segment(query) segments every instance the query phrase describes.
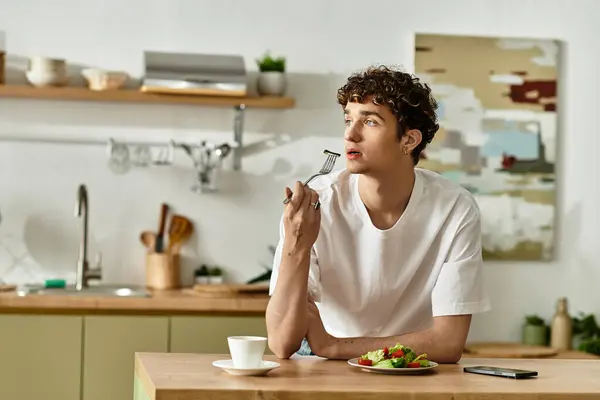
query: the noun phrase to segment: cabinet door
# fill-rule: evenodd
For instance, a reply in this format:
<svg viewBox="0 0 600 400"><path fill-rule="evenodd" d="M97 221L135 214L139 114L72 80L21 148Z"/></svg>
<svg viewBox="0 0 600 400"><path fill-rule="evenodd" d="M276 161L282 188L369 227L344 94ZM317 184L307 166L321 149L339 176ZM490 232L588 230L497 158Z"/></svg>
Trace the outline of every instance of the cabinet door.
<svg viewBox="0 0 600 400"><path fill-rule="evenodd" d="M83 400L129 400L133 398L134 373L134 352L168 352L168 317L150 316L86 316L84 320L83 395Z"/></svg>
<svg viewBox="0 0 600 400"><path fill-rule="evenodd" d="M266 336L266 328L264 316L173 316L171 319L171 336L170 351L180 353L201 353L224 354L229 353L227 341L227 336L242 335ZM266 353L269 353L268 347Z"/></svg>
<svg viewBox="0 0 600 400"><path fill-rule="evenodd" d="M80 400L82 318L77 316L43 315L0 315L0 399L37 400L41 399L54 400Z"/></svg>

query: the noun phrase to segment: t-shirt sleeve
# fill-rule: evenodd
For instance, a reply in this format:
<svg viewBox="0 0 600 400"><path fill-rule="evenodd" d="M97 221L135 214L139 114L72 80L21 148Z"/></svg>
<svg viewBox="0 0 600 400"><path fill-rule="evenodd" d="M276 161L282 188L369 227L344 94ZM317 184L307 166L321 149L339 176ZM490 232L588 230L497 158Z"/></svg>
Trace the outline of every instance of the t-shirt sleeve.
<svg viewBox="0 0 600 400"><path fill-rule="evenodd" d="M309 277L308 278L308 292L313 298L315 302L320 302L320 292L318 282L319 282L320 272L316 253L314 247L311 251ZM271 296L274 293L280 269L283 245L285 236L283 225L283 216L280 221L280 229L279 240L275 250L272 269L272 273L270 281L269 295Z"/></svg>
<svg viewBox="0 0 600 400"><path fill-rule="evenodd" d="M481 222L478 206L473 206L457 231L447 258L441 269L432 293L432 308L433 316L439 316L473 314L491 310L489 298L484 294L482 263Z"/></svg>

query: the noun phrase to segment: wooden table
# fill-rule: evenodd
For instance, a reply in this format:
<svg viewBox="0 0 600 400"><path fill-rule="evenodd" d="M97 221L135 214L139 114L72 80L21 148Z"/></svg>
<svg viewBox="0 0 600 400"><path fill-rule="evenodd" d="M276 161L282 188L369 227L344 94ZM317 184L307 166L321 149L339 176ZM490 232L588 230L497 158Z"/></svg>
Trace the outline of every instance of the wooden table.
<svg viewBox="0 0 600 400"><path fill-rule="evenodd" d="M406 399L415 400L534 400L550 399L563 400L600 399L600 362L596 360L518 359L464 359L459 364L439 366L433 373L413 376L395 376L376 374L353 368L343 361L331 361L313 357L295 357L291 360L278 360L283 365L263 377L249 377L233 376L212 366L212 361L230 358L226 355L181 354L169 353L136 353L134 400L188 400L199 399L222 400L327 400L331 399L356 400ZM461 370L468 365L489 365L501 367L536 370L539 374L538 379L518 380L465 373ZM275 361L274 357L264 357Z"/></svg>

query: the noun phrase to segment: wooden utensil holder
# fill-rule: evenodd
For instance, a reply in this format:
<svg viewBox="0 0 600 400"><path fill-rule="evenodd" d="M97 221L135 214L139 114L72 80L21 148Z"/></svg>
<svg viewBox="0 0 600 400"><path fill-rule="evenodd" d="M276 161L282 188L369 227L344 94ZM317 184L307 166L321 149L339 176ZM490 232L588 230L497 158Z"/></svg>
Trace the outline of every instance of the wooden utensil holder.
<svg viewBox="0 0 600 400"><path fill-rule="evenodd" d="M179 254L173 254L166 252L168 253L148 253L146 256L146 286L151 289L156 289L160 290L169 289L176 289L180 287L180 259Z"/></svg>

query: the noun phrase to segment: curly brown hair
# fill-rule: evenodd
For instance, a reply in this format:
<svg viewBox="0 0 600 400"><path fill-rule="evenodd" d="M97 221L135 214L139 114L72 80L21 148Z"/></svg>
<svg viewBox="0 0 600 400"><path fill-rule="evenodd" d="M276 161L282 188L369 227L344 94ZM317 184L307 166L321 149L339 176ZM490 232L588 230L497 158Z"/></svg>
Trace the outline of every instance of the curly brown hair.
<svg viewBox="0 0 600 400"><path fill-rule="evenodd" d="M408 129L418 129L422 135L422 140L414 149L411 155L415 165L419 162L421 153L432 140L439 127L436 114L438 104L431 94L431 89L427 84L422 82L414 75L382 65L383 66L373 66L355 73L349 77L345 85L338 89L337 98L340 105L345 106L349 101L362 102L369 96L373 96L373 102L378 105L387 105L396 117L398 124L398 140L402 137Z"/></svg>

